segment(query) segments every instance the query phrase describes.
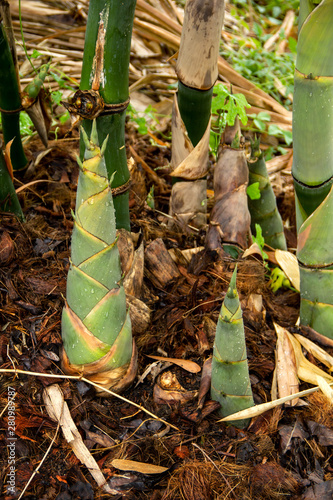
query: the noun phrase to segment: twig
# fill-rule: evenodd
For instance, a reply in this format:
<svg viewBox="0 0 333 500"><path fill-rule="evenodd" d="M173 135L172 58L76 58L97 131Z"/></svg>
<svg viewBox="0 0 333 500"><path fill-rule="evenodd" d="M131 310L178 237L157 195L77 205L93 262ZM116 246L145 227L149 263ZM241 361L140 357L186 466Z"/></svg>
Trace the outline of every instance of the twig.
<svg viewBox="0 0 333 500"><path fill-rule="evenodd" d="M84 377L75 375L62 375L49 373L49 374L42 373L22 370L20 369L0 369L0 373L8 373L21 374L40 377L53 378L64 379L79 380L91 385L108 393L113 396L138 408L146 413L155 419L161 422L167 426L169 426L178 431L180 430L172 424L165 421L154 414L140 405L135 403L124 397L110 390L105 388L98 384Z"/></svg>

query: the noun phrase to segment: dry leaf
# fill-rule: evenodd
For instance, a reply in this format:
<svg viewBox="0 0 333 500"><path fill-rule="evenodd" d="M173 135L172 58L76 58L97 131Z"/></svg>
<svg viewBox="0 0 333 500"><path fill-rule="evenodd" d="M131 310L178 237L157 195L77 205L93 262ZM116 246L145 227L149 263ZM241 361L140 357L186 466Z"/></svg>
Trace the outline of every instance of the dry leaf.
<svg viewBox="0 0 333 500"><path fill-rule="evenodd" d="M240 411L226 417L225 417L217 422L225 422L229 421L246 419L255 417L260 415L274 408L292 400L309 395L319 390L318 386L305 390L286 397L277 399L273 401L254 406L245 410Z"/></svg>
<svg viewBox="0 0 333 500"><path fill-rule="evenodd" d="M317 385L317 376L323 377L328 383L332 383L333 379L330 375L325 372L305 358L303 354L301 345L297 339L286 330L285 330L289 338L293 345L296 358L297 370L297 374L300 379L313 385Z"/></svg>
<svg viewBox="0 0 333 500"><path fill-rule="evenodd" d="M154 404L178 404L182 405L196 398L198 394L198 391L183 391L185 392L174 390L166 390L162 388L157 384L155 384L153 394Z"/></svg>
<svg viewBox="0 0 333 500"><path fill-rule="evenodd" d="M148 357L154 359L158 361L163 361L169 362L181 367L182 368L191 373L197 373L201 371L201 367L196 363L192 361L188 360L179 359L160 356L149 355Z"/></svg>
<svg viewBox="0 0 333 500"><path fill-rule="evenodd" d="M257 243L253 243L250 247L246 249L242 255L242 258L246 258L246 257L254 255L254 256L259 257L262 261L262 252L258 244Z"/></svg>
<svg viewBox="0 0 333 500"><path fill-rule="evenodd" d="M333 402L333 390L330 386L326 381L325 379L319 376L317 376L317 381L318 385L323 393L329 400L332 405Z"/></svg>
<svg viewBox="0 0 333 500"><path fill-rule="evenodd" d="M276 368L276 378L279 397L284 397L299 392L299 387L295 355L293 347L283 328L276 324L274 324L277 335L277 345ZM297 399L287 403L292 406L297 405Z"/></svg>
<svg viewBox="0 0 333 500"><path fill-rule="evenodd" d="M332 370L333 366L333 357L328 354L325 350L318 346L313 342L305 337L299 334L294 334L294 335L297 339L308 352L309 352L317 359L329 368L330 372Z"/></svg>
<svg viewBox="0 0 333 500"><path fill-rule="evenodd" d="M210 389L211 382L212 362L212 357L209 357L204 363L202 373L199 390L198 399L198 408L202 408L204 404L206 395Z"/></svg>
<svg viewBox="0 0 333 500"><path fill-rule="evenodd" d="M276 249L275 252L275 257L277 262L292 284L294 288L298 291L300 290L300 279L299 266L295 255L287 251Z"/></svg>
<svg viewBox="0 0 333 500"><path fill-rule="evenodd" d="M11 146L14 140L15 139L12 139L6 144L4 153L4 157L8 172L10 176L12 181L14 180L13 172L13 168L11 160L10 152Z"/></svg>
<svg viewBox="0 0 333 500"><path fill-rule="evenodd" d="M177 378L175 374L171 372L164 372L158 379L156 385L155 383L153 394L155 404L166 404L164 403L174 404L178 403L182 405L193 399L198 396L198 391L188 391L182 387Z"/></svg>
<svg viewBox="0 0 333 500"><path fill-rule="evenodd" d="M130 471L137 472L145 474L159 474L167 471L168 468L151 464L136 461L121 459L114 459L111 463L112 466L120 470L125 471Z"/></svg>

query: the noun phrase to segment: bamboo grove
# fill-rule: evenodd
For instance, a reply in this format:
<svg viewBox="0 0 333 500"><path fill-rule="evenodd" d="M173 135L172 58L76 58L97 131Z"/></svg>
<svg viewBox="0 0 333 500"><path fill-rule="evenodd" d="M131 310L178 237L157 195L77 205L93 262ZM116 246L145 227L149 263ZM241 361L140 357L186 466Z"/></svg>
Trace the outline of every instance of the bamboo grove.
<svg viewBox="0 0 333 500"><path fill-rule="evenodd" d="M137 355L123 286L116 232L117 227L130 230L128 195L130 179L125 150L125 127L126 109L129 102L128 72L135 1L96 0L90 1L80 88L65 107L82 118L78 184L66 298L62 319L63 353L62 366L66 373L81 373L118 392L128 386L135 378ZM217 62L224 11L224 1L187 0L177 67L178 87L173 106L171 176L174 180L170 200L170 214L178 224L207 228L206 249L224 249L237 259L249 244L256 224L260 224L266 243L274 248L287 249L283 226L258 140L252 143L251 155L247 159L241 139L239 122L226 129L221 142L214 173L215 204L208 222L206 201L211 103L218 72ZM293 114L294 158L292 173L294 178L298 236L297 255L300 267L301 289L300 322L333 339L333 170L332 126L333 122L333 59L331 52L333 37L333 0L312 1L301 0ZM222 404L220 413L224 416L254 404L249 379L244 328L236 283L236 268L219 314L213 353L211 396ZM5 142L15 141L14 170L23 169L27 163L19 136L19 113L22 108L22 100L7 32L2 22L0 28L0 67L8 67L0 84L0 102ZM13 170L0 153L1 198L5 208L23 218L12 182ZM37 99L49 66L45 65L25 94L25 102ZM249 199L246 194L248 185L258 182L260 200ZM40 135L47 145L45 129ZM12 87L10 108L8 88ZM232 139L225 139L232 131Z"/></svg>

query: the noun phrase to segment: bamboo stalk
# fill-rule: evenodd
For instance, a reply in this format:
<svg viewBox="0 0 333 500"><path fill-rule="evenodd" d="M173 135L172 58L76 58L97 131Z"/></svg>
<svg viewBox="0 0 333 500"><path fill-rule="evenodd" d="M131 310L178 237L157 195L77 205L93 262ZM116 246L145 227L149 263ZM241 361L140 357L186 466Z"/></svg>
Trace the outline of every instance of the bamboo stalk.
<svg viewBox="0 0 333 500"><path fill-rule="evenodd" d="M333 59L331 50L333 42L333 0L323 0L319 3L306 0L301 0L301 12L299 22L299 34L295 75L295 83L293 115L294 160L292 170L296 196L296 212L298 229L306 218L317 208L327 195L333 182L333 149L332 144L333 122Z"/></svg>
<svg viewBox="0 0 333 500"><path fill-rule="evenodd" d="M329 194L313 213L306 219L299 230L298 239L297 257L300 265L300 291L301 295L300 318L301 324L308 325L318 332L332 339L333 339L333 256L332 252L333 244L333 187L331 187Z"/></svg>
<svg viewBox="0 0 333 500"><path fill-rule="evenodd" d="M108 141L105 153L105 159L109 178L113 177L113 187L118 193L114 200L116 213L117 227L130 230L130 225L128 201L129 171L127 165L125 146L125 121L129 92L129 66L131 37L135 5L135 0L120 3L116 0L94 0L89 6L80 90L84 91L74 97L74 104L78 113L84 118L83 127L87 133L91 133L91 119L97 116L97 127L100 144L110 134L112 139ZM83 148L83 144L81 140L81 155Z"/></svg>
<svg viewBox="0 0 333 500"><path fill-rule="evenodd" d="M171 192L170 205L170 215L174 216L178 221L198 227L205 225L207 204L206 197L206 182L205 178L208 168L209 136L212 97L214 84L218 76L217 60L219 53L219 45L224 15L224 2L220 0L213 0L207 3L200 0L187 0L176 70L179 81L177 94L174 101L172 124L172 157L171 164L172 172L175 182Z"/></svg>
<svg viewBox="0 0 333 500"><path fill-rule="evenodd" d="M16 193L13 185L13 181L11 165L9 164L10 160L8 160L8 165L5 159L2 151L0 148L0 212L9 212L15 214L20 220L24 221L24 216Z"/></svg>
<svg viewBox="0 0 333 500"><path fill-rule="evenodd" d="M12 158L13 170L20 170L25 168L27 164L27 160L23 148L20 135L20 125L19 121L21 108L21 101L19 91L19 86L13 61L2 18L0 20L0 70L1 74L0 83L0 106L4 141L6 145L13 139Z"/></svg>

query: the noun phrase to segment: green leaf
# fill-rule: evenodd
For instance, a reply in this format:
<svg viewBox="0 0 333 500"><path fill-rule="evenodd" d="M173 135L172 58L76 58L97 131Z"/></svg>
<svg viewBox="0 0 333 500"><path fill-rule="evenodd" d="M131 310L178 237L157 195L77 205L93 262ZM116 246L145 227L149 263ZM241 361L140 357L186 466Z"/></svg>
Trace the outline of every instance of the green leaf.
<svg viewBox="0 0 333 500"><path fill-rule="evenodd" d="M282 287L291 288L291 285L289 280L284 273L280 268L277 267L272 270L270 280L270 285L273 292L274 293L275 293Z"/></svg>
<svg viewBox="0 0 333 500"><path fill-rule="evenodd" d="M262 256L264 260L268 260L268 256L263 250L265 243L264 237L263 237L262 233L262 229L260 225L256 223L255 226L256 232L256 236L252 236L253 241L257 243L260 248Z"/></svg>
<svg viewBox="0 0 333 500"><path fill-rule="evenodd" d="M254 125L260 132L264 132L266 128L266 123L263 121L258 119L254 119L253 123Z"/></svg>
<svg viewBox="0 0 333 500"><path fill-rule="evenodd" d="M248 186L247 189L247 194L251 200L261 199L261 193L259 187L259 182L254 182L254 183Z"/></svg>
<svg viewBox="0 0 333 500"><path fill-rule="evenodd" d="M257 118L263 121L267 121L267 122L271 121L271 116L268 112L262 111L257 114Z"/></svg>
<svg viewBox="0 0 333 500"><path fill-rule="evenodd" d="M151 187L146 200L147 205L152 209L156 208L155 207L154 196L154 186Z"/></svg>
<svg viewBox="0 0 333 500"><path fill-rule="evenodd" d="M52 91L51 94L52 102L57 105L59 105L61 100L62 100L63 96L62 92L58 90L56 91Z"/></svg>
<svg viewBox="0 0 333 500"><path fill-rule="evenodd" d="M35 49L34 49L30 57L34 59L36 59L41 56L44 54L42 54Z"/></svg>

